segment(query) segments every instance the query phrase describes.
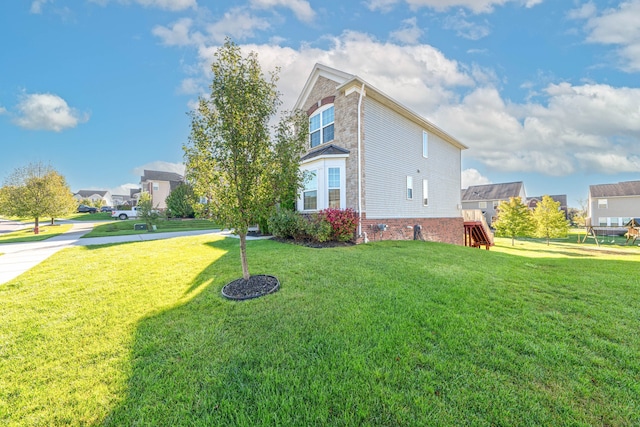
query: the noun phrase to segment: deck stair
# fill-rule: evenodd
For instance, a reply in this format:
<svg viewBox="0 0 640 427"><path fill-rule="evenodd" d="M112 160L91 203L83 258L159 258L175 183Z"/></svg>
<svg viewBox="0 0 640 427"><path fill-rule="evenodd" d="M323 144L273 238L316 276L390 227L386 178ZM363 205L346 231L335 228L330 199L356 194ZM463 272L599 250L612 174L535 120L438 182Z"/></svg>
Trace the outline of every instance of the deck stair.
<svg viewBox="0 0 640 427"><path fill-rule="evenodd" d="M481 211L479 210L463 210L463 215L465 239L465 246L475 247L479 248L484 245L487 250L494 245L494 237Z"/></svg>

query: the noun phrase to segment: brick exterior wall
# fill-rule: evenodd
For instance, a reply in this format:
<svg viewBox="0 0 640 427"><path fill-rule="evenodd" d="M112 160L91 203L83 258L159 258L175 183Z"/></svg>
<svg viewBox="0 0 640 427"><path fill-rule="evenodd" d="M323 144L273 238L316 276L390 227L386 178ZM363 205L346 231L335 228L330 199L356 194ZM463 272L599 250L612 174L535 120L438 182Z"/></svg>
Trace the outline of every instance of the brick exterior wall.
<svg viewBox="0 0 640 427"><path fill-rule="evenodd" d="M367 234L368 241L389 240L414 240L414 225L422 225L421 240L439 242L460 245L464 245L464 233L463 218L400 218L378 219L366 219L366 215L363 215L362 222L362 232ZM387 229L381 232L378 228L379 224L387 224ZM363 236L356 241L363 244Z"/></svg>

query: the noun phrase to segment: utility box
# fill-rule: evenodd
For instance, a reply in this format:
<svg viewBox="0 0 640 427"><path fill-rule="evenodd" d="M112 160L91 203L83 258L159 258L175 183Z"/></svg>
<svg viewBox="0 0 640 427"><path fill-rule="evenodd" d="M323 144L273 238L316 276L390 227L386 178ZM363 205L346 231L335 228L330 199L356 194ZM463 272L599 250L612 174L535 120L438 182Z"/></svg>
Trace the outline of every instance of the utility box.
<svg viewBox="0 0 640 427"><path fill-rule="evenodd" d="M147 230L147 225L144 223L137 223L139 224L134 224L134 230Z"/></svg>

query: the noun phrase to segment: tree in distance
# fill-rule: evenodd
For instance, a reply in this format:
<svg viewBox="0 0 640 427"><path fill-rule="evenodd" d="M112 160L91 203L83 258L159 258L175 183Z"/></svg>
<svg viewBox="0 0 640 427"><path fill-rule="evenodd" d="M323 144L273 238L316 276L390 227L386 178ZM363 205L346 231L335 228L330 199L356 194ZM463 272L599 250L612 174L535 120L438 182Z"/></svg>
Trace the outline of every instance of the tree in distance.
<svg viewBox="0 0 640 427"><path fill-rule="evenodd" d="M280 105L280 94L277 90L277 70L265 77L255 52L243 56L239 47L229 39L218 49L211 67L213 76L210 86L210 97L200 97L197 108L191 112L191 130L188 144L184 145L187 180L193 185L196 196L205 198L208 203L198 209L201 215L205 213L239 235L243 280L248 281L250 277L246 254L246 238L249 226L255 224L266 217L279 204L294 198L302 184L302 174L299 170L299 160L304 148L308 133L308 117L302 113L286 114L274 131L275 136L272 141L269 123Z"/></svg>
<svg viewBox="0 0 640 427"><path fill-rule="evenodd" d="M191 185L187 183L182 183L173 190L166 199L167 208L171 217L182 218L192 218L195 212L194 207L197 201L195 194Z"/></svg>
<svg viewBox="0 0 640 427"><path fill-rule="evenodd" d="M39 234L39 222L41 218L50 217L60 216L68 214L74 211L77 205L72 193L63 176L50 166L46 166L41 163L32 163L16 169L9 175L0 191L0 214L18 217L34 218L34 234Z"/></svg>
<svg viewBox="0 0 640 427"><path fill-rule="evenodd" d="M516 237L522 237L529 236L533 233L534 227L532 215L530 210L522 201L520 197L512 197L507 201L503 201L499 204L497 221L493 223L496 230L496 235L502 237L511 237L512 246L514 246Z"/></svg>
<svg viewBox="0 0 640 427"><path fill-rule="evenodd" d="M569 226L564 213L560 208L560 202L555 202L550 196L545 195L536 207L533 213L533 218L535 226L535 236L546 239L548 246L551 238L567 237Z"/></svg>

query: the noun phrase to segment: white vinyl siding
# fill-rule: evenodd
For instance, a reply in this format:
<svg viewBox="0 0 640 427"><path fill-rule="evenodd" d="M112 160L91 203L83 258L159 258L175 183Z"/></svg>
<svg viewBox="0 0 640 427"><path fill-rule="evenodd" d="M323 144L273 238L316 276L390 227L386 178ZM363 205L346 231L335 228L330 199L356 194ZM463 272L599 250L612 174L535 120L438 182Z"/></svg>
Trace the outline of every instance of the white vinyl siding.
<svg viewBox="0 0 640 427"><path fill-rule="evenodd" d="M460 149L446 142L434 134L428 134L429 158L423 158L423 136L424 128L388 108L371 98L364 98L364 151L365 156L364 169L367 218L404 218L459 217L460 191L461 186ZM431 182L431 192L429 196L429 206L424 206L421 196L408 201L406 193L406 176L411 176L418 182L426 180Z"/></svg>

